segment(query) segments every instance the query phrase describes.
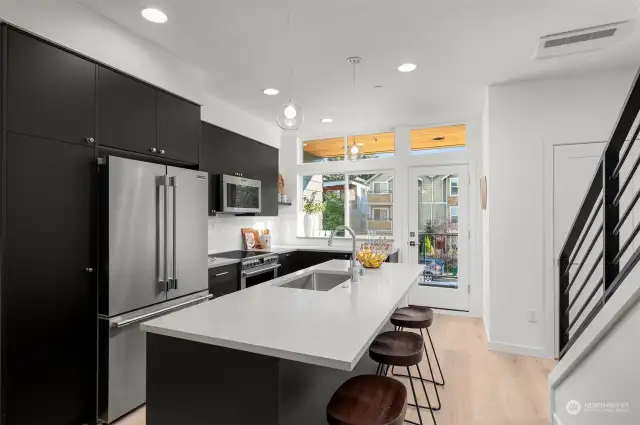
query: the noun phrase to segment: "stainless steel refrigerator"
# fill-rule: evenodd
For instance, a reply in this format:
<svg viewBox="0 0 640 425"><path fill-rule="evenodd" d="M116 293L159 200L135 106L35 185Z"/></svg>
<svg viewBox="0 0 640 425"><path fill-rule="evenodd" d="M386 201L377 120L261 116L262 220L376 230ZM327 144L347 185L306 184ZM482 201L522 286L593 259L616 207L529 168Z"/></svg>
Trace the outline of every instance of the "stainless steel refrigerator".
<svg viewBox="0 0 640 425"><path fill-rule="evenodd" d="M146 399L146 335L138 328L141 322L208 300L207 238L208 196L208 173L110 156L99 169L99 286L98 415L98 421L110 423L144 403Z"/></svg>

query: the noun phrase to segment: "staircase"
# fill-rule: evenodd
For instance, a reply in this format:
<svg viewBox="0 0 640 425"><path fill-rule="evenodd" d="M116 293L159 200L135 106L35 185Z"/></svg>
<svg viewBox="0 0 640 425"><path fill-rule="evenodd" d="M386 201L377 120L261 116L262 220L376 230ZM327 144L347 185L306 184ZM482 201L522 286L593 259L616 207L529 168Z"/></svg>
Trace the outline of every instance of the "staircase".
<svg viewBox="0 0 640 425"><path fill-rule="evenodd" d="M549 378L552 420L561 425L613 424L640 423L640 367L636 359L640 354L640 268L635 269L640 259L640 204L640 173L636 176L640 162L640 144L634 145L640 133L640 83L637 75L610 139L605 148L586 194L564 244L558 261L559 305L558 329L560 362Z"/></svg>

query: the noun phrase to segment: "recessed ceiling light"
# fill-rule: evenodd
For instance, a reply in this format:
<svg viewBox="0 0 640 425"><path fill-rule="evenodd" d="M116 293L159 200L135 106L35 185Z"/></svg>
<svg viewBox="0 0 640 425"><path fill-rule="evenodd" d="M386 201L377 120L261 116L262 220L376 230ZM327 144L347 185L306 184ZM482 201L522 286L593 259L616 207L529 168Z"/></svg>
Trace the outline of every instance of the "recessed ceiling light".
<svg viewBox="0 0 640 425"><path fill-rule="evenodd" d="M264 89L263 92L265 95L272 96L277 95L279 94L279 90L274 88L266 88L268 89Z"/></svg>
<svg viewBox="0 0 640 425"><path fill-rule="evenodd" d="M333 121L333 119L331 118L322 118L321 121L323 123L332 123Z"/></svg>
<svg viewBox="0 0 640 425"><path fill-rule="evenodd" d="M417 65L412 63L406 63L399 66L398 65L398 70L405 73L414 71L417 69Z"/></svg>
<svg viewBox="0 0 640 425"><path fill-rule="evenodd" d="M166 14L160 10L155 8L146 8L141 11L142 16L149 21L155 23L164 23L168 21L168 18Z"/></svg>

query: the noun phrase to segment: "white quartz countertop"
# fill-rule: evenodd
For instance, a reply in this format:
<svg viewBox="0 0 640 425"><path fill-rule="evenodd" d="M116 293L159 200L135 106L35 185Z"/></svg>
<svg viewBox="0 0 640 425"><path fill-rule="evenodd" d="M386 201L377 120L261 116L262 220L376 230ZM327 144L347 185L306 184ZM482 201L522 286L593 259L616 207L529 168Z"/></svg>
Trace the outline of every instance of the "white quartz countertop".
<svg viewBox="0 0 640 425"><path fill-rule="evenodd" d="M343 370L352 370L368 349L371 342L384 326L398 304L402 301L421 273L423 266L417 265L386 263L379 269L366 269L359 282L351 283L347 289L340 285L328 291L283 288L278 286L314 271L340 273L348 271L349 262L345 260L332 260L232 294L222 297L143 323L141 329L148 332L244 351Z"/></svg>

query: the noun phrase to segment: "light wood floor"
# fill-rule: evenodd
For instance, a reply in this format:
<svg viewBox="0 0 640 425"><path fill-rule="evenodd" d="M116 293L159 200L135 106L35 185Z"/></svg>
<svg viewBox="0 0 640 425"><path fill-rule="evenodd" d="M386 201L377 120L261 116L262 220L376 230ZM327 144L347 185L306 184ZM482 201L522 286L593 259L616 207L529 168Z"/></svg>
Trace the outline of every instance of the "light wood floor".
<svg viewBox="0 0 640 425"><path fill-rule="evenodd" d="M555 361L506 354L489 351L482 321L478 319L443 315L438 315L431 330L446 381L446 387L439 387L443 410L436 412L437 425L548 425L548 408L547 376L555 365ZM145 425L145 411L142 407L115 424L119 425ZM409 408L407 419L417 420L415 409ZM423 419L425 425L432 423L429 413L425 411ZM424 359L421 368L424 376L430 372ZM431 385L428 389L432 403L436 398ZM416 389L418 396L424 399L419 383Z"/></svg>

